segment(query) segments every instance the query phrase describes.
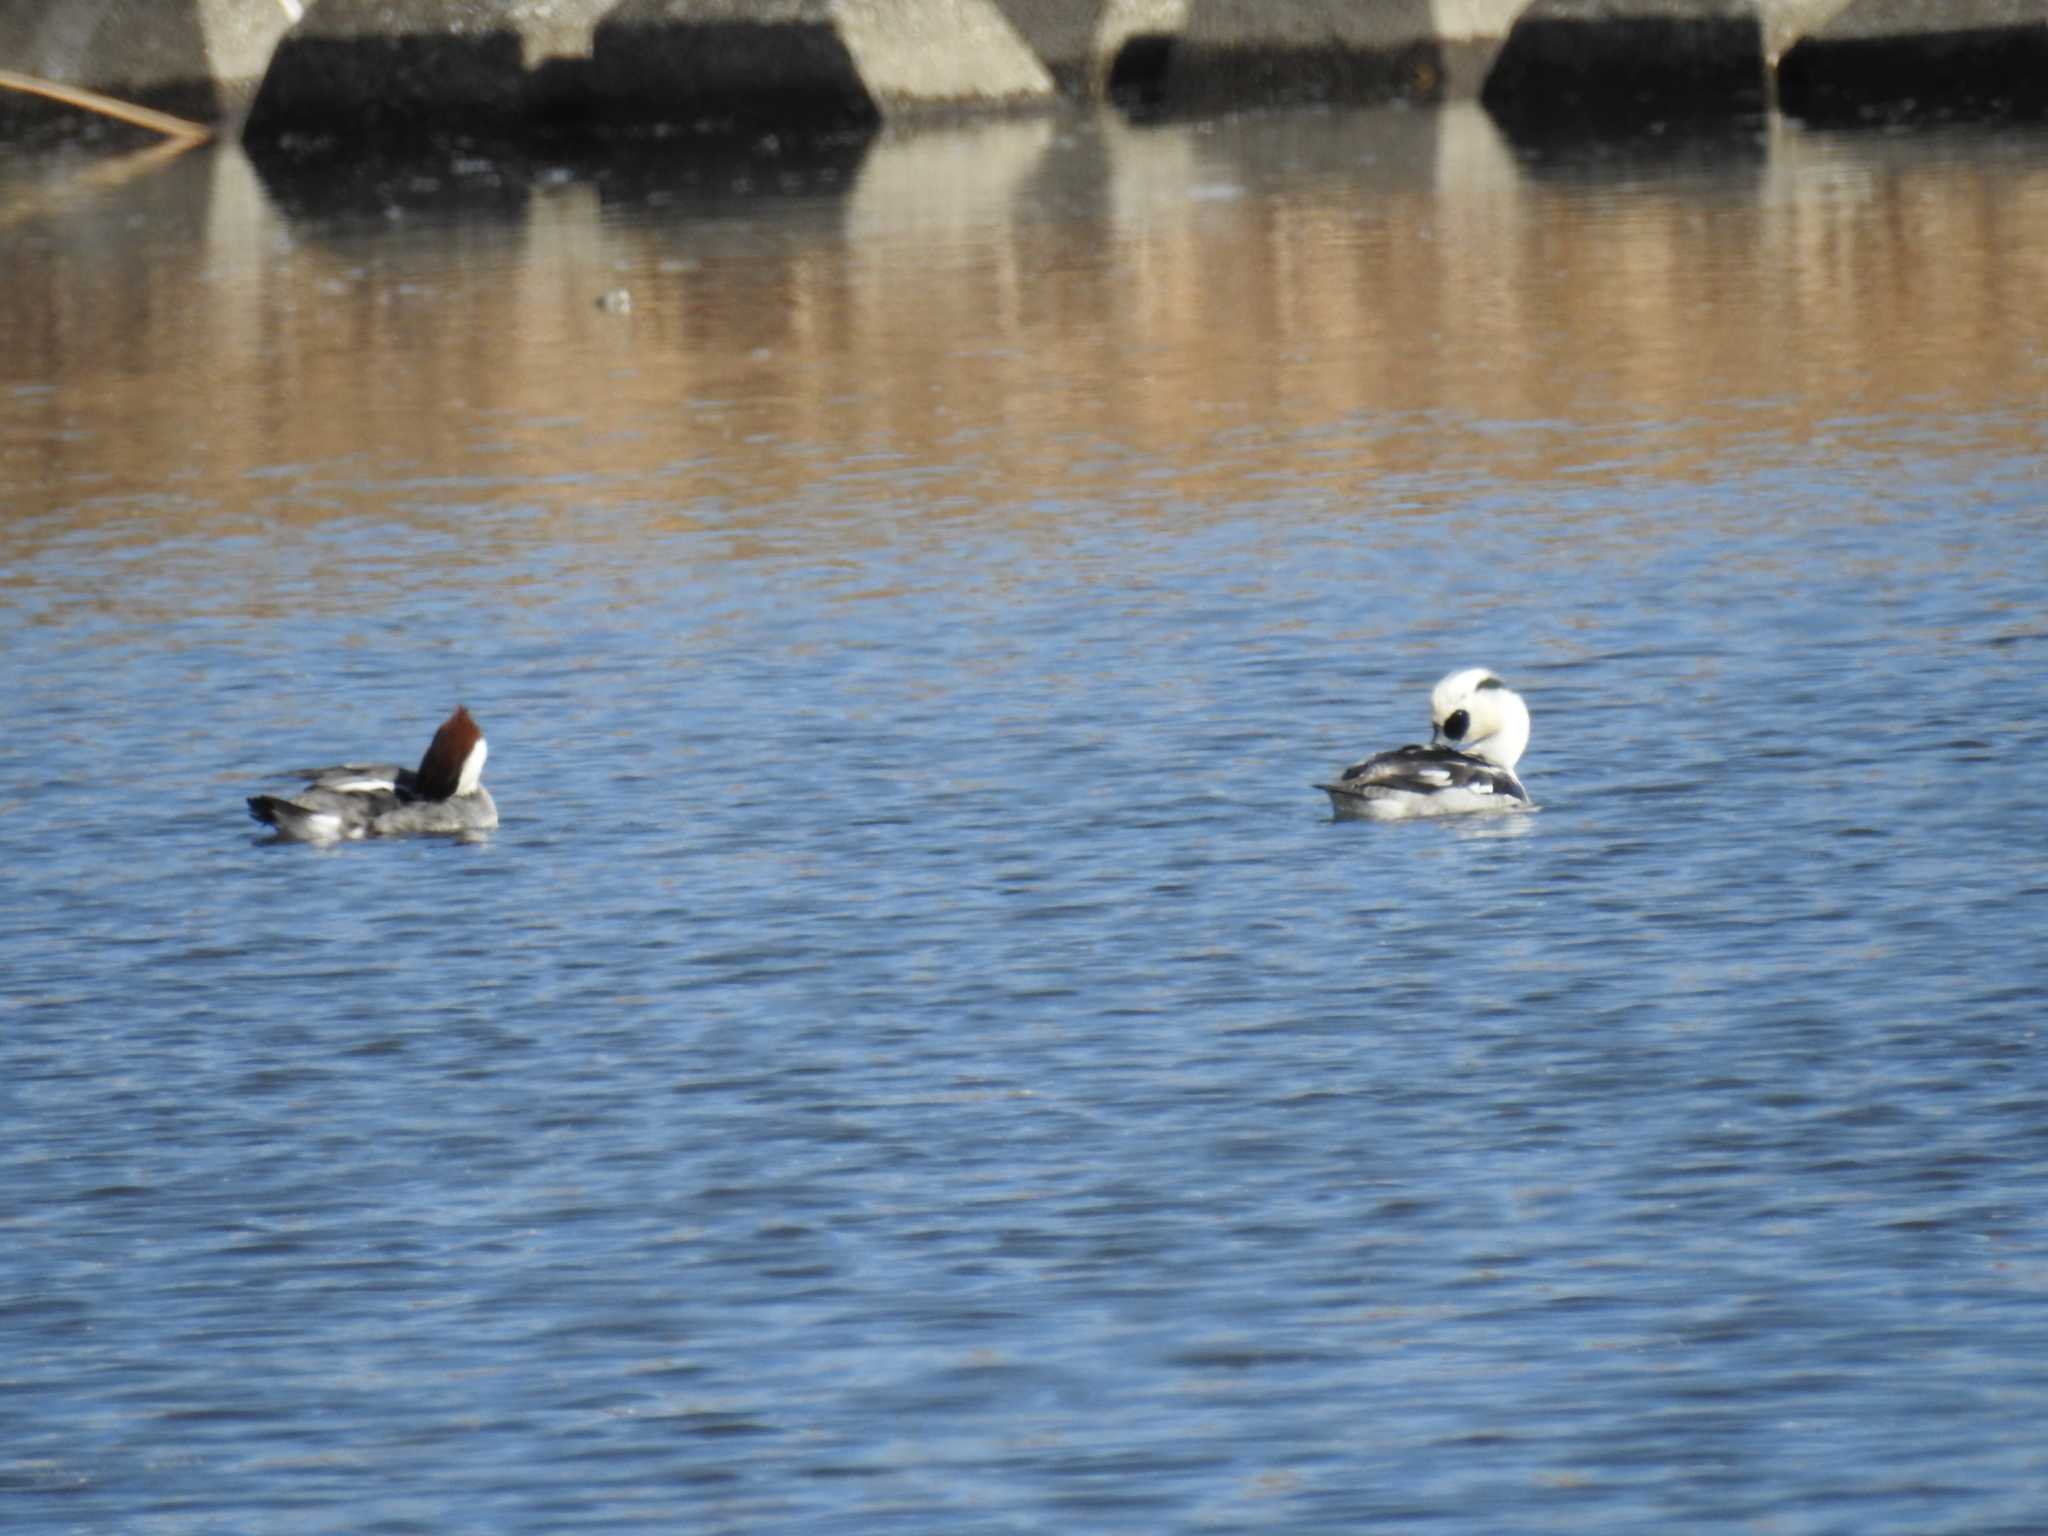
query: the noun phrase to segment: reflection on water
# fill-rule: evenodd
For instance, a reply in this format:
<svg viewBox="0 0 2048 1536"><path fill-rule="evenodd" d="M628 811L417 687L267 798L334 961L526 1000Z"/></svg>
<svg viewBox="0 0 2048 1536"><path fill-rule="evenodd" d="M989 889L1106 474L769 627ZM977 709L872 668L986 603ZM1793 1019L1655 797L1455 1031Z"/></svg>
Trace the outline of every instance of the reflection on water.
<svg viewBox="0 0 2048 1536"><path fill-rule="evenodd" d="M1425 471L1457 434L1543 422L1567 394L1616 428L1647 418L1677 424L1666 465L1678 475L1760 432L1812 441L1846 418L1930 407L1972 414L2040 383L2048 188L2038 136L1885 137L1812 135L1781 123L1706 160L1512 151L1481 112L1459 109L1254 116L1179 128L1133 128L1112 117L1004 122L881 138L854 163L790 164L767 152L707 174L690 160L507 168L486 157L380 171L372 211L284 216L302 198L281 170L273 192L232 148L190 155L122 185L40 184L17 168L8 241L16 275L0 296L10 401L0 473L15 497L117 511L129 495L195 527L257 504L265 517L318 519L350 504L356 482L459 469L477 495L539 499L543 515L704 495L780 509L805 503L811 444L871 440L913 460L952 463L958 495L988 506L1095 492L1120 471L1103 443L1148 453L1202 445L1173 475L1186 500L1241 494L1277 460L1331 482ZM1527 433L1528 473L1598 473L1579 438ZM720 483L734 445L751 445L742 488ZM631 290L631 315L603 313L593 300L616 286ZM1402 423L1449 400L1461 409L1417 432Z"/></svg>

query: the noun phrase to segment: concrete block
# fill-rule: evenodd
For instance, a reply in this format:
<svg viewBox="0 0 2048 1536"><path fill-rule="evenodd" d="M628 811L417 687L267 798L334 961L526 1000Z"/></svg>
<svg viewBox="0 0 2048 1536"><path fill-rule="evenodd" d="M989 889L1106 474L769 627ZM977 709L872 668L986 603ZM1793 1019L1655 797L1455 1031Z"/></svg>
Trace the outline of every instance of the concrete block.
<svg viewBox="0 0 2048 1536"><path fill-rule="evenodd" d="M1048 71L1059 91L1068 96L1096 95L1107 66L1097 46L1104 19L1116 7L1115 0L993 0L997 8Z"/></svg>
<svg viewBox="0 0 2048 1536"><path fill-rule="evenodd" d="M1787 114L1824 126L1955 118L2039 118L2048 115L2048 0L1849 0L1815 32L1789 45L1778 60L1778 104Z"/></svg>
<svg viewBox="0 0 2048 1536"><path fill-rule="evenodd" d="M1375 102L1475 96L1502 38L1527 0L1099 0L1092 40L1078 46L1070 29L1052 39L1064 51L1052 62L1063 88L1131 107L1194 111L1309 101ZM1033 5L1036 0L1002 0L1012 6ZM1050 31L1041 16L1035 37Z"/></svg>
<svg viewBox="0 0 2048 1536"><path fill-rule="evenodd" d="M990 0L836 0L835 13L867 88L887 117L935 108L1043 105L1055 92L1050 73Z"/></svg>
<svg viewBox="0 0 2048 1536"><path fill-rule="evenodd" d="M990 0L622 0L597 29L591 78L605 113L614 120L769 129L837 129L869 127L883 119L940 111L1044 104L1055 94L1052 77Z"/></svg>
<svg viewBox="0 0 2048 1536"><path fill-rule="evenodd" d="M293 131L353 133L383 139L439 130L508 135L580 97L595 24L613 0L314 0L300 23L280 43L244 130L249 138L270 138Z"/></svg>
<svg viewBox="0 0 2048 1536"><path fill-rule="evenodd" d="M1514 23L1485 83L1481 100L1512 133L1618 128L1656 122L1725 120L1762 115L1767 106L1764 23L1756 0L1534 0Z"/></svg>
<svg viewBox="0 0 2048 1536"><path fill-rule="evenodd" d="M1445 95L1447 70L1437 29L1435 0L1189 0L1185 23L1170 48L1163 84L1163 103L1168 111L1325 101L1364 103L1394 100L1436 101Z"/></svg>

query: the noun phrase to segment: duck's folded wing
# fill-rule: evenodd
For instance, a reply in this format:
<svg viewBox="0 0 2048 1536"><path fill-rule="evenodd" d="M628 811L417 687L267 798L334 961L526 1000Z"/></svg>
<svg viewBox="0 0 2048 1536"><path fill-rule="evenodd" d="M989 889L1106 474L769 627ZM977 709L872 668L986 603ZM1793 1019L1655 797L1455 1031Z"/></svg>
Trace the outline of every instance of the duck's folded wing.
<svg viewBox="0 0 2048 1536"><path fill-rule="evenodd" d="M1345 769L1336 781L1317 786L1330 791L1363 795L1388 790L1428 794L1459 788L1476 794L1498 794L1526 802L1528 795L1512 772L1467 754L1437 746L1409 745L1370 757Z"/></svg>
<svg viewBox="0 0 2048 1536"><path fill-rule="evenodd" d="M345 764L323 768L297 770L310 790L324 790L348 793L371 793L396 790L411 794L415 779L414 770L398 764Z"/></svg>

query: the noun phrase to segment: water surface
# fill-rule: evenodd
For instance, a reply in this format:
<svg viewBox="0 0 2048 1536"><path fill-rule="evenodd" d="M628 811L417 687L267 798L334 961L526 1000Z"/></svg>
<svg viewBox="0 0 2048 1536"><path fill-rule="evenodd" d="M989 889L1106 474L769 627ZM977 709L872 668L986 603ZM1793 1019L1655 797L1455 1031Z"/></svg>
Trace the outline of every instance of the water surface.
<svg viewBox="0 0 2048 1536"><path fill-rule="evenodd" d="M17 160L0 173L0 648L12 688L0 753L0 1474L10 1531L1258 1530L1983 1532L2031 1530L2048 1496L2047 812L2042 809L2048 137L1986 130L1531 150L1460 110L1266 115L1158 129L1070 118L893 137L831 160L511 165L484 153L323 183L222 150L154 160ZM1533 817L1447 825L1334 824L1313 779L1425 731L1428 686L1465 664L1495 666L1531 701ZM241 809L310 762L414 755L458 698L488 727L503 826L488 842L280 848Z"/></svg>

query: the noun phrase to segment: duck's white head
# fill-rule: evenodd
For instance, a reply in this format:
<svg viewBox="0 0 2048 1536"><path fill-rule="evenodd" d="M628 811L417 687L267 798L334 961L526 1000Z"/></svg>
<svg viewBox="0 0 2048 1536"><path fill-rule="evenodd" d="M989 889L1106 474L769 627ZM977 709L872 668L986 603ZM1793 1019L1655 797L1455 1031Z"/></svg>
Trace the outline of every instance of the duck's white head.
<svg viewBox="0 0 2048 1536"><path fill-rule="evenodd" d="M464 707L458 706L455 712L441 725L422 759L417 772L418 789L422 799L441 800L477 791L487 755L487 744L480 728Z"/></svg>
<svg viewBox="0 0 2048 1536"><path fill-rule="evenodd" d="M1488 669L1472 668L1449 674L1436 685L1430 700L1435 744L1450 747L1511 770L1527 747L1532 725L1525 702Z"/></svg>

